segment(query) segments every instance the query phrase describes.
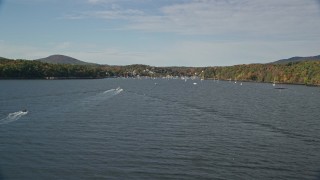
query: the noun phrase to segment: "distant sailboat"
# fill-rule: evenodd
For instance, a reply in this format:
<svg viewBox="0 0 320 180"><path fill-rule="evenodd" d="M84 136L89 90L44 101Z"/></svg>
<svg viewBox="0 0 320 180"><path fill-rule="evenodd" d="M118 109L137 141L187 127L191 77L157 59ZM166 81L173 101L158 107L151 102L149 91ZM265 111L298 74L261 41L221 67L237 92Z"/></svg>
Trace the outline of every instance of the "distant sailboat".
<svg viewBox="0 0 320 180"><path fill-rule="evenodd" d="M274 78L273 85L273 86L277 85L275 84L275 80Z"/></svg>
<svg viewBox="0 0 320 180"><path fill-rule="evenodd" d="M201 74L201 81L205 80L204 79L204 71L202 71Z"/></svg>

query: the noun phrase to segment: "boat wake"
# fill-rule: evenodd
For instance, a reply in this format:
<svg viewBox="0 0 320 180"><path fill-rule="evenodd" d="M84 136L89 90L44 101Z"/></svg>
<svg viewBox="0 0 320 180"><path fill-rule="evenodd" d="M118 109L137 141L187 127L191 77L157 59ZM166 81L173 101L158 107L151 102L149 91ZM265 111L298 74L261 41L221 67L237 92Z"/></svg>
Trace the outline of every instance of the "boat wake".
<svg viewBox="0 0 320 180"><path fill-rule="evenodd" d="M8 116L7 117L0 120L0 125L6 124L16 121L22 117L23 116L29 113L27 112L21 111L17 111L19 112L16 112L8 114Z"/></svg>
<svg viewBox="0 0 320 180"><path fill-rule="evenodd" d="M91 105L96 105L119 94L123 91L123 89L119 87L115 89L111 89L95 95L87 98L82 101L82 105L86 106Z"/></svg>
<svg viewBox="0 0 320 180"><path fill-rule="evenodd" d="M104 92L99 94L94 97L95 100L103 101L113 97L121 93L123 90L123 89L119 87L115 89L112 89L105 91Z"/></svg>
<svg viewBox="0 0 320 180"><path fill-rule="evenodd" d="M122 92L123 90L123 89L119 87L115 89L111 89L103 92L102 94L106 95L107 94L113 96L114 96Z"/></svg>

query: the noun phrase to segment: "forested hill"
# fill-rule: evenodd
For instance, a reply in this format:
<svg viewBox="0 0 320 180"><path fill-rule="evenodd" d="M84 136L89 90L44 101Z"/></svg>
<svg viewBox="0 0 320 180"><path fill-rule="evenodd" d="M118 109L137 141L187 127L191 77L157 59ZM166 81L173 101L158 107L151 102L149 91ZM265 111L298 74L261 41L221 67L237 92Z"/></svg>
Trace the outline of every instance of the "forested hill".
<svg viewBox="0 0 320 180"><path fill-rule="evenodd" d="M62 55L51 55L51 56L44 58L38 59L35 61L39 61L47 63L56 64L65 64L82 65L89 65L94 63L90 63L79 60L68 56Z"/></svg>
<svg viewBox="0 0 320 180"><path fill-rule="evenodd" d="M64 78L62 79L69 78L95 78L104 77L105 75L100 76L102 71L97 65L85 65L63 64L56 64L43 62L39 61L25 60L13 60L4 58L0 58L0 79L40 79L57 78L55 79Z"/></svg>
<svg viewBox="0 0 320 180"><path fill-rule="evenodd" d="M0 79L60 79L83 78L97 78L120 77L169 77L194 77L208 79L233 80L243 81L266 82L287 83L313 85L320 85L320 61L304 61L292 62L284 64L259 64L239 65L223 67L157 67L145 65L112 66L102 65L83 65L61 64L56 64L44 63L39 61L21 60L12 60L4 58L0 58Z"/></svg>
<svg viewBox="0 0 320 180"><path fill-rule="evenodd" d="M304 57L294 57L286 59L284 59L273 62L273 64L283 64L295 62L306 61L320 61L320 55L316 56Z"/></svg>

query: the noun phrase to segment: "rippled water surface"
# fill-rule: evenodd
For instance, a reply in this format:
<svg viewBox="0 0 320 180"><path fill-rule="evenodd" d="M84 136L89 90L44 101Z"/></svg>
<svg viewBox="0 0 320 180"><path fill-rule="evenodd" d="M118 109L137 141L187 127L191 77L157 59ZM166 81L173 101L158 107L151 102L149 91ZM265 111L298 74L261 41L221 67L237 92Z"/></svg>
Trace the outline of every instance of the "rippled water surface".
<svg viewBox="0 0 320 180"><path fill-rule="evenodd" d="M320 179L320 89L315 87L284 85L282 90L276 89L270 84L243 83L207 81L158 80L118 79L103 79L101 80L56 80L52 81L36 80L18 81L12 80L0 81L0 179L202 179ZM29 112L21 112L25 107Z"/></svg>

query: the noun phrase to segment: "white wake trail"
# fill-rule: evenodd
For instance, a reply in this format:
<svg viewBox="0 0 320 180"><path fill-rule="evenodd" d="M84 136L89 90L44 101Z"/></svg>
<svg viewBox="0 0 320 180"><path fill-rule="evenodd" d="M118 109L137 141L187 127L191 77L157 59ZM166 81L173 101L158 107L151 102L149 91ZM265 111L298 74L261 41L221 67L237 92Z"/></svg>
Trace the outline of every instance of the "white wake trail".
<svg viewBox="0 0 320 180"><path fill-rule="evenodd" d="M16 112L8 114L8 116L7 117L0 120L0 125L6 124L16 121L22 117L23 116L29 113L27 112L20 111Z"/></svg>
<svg viewBox="0 0 320 180"><path fill-rule="evenodd" d="M112 89L105 91L101 94L99 94L94 98L96 99L105 100L110 98L121 93L121 92L124 90L119 87L115 89Z"/></svg>
<svg viewBox="0 0 320 180"><path fill-rule="evenodd" d="M103 92L87 98L83 100L81 104L84 106L90 106L99 104L121 93L123 90L123 89L119 87L115 89L110 89Z"/></svg>
<svg viewBox="0 0 320 180"><path fill-rule="evenodd" d="M124 90L119 87L115 89L111 89L103 92L103 94L106 94L113 95L113 96L118 94L122 92Z"/></svg>

